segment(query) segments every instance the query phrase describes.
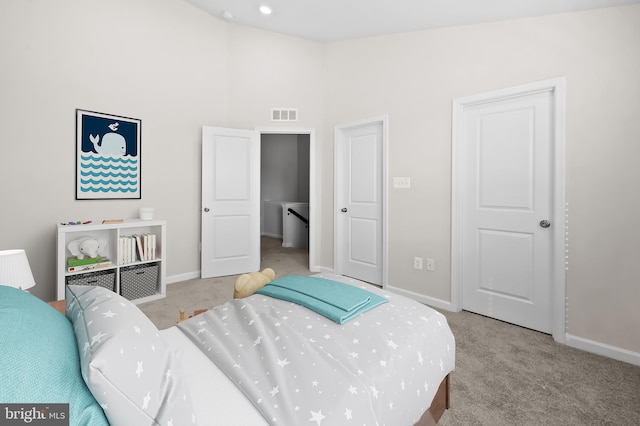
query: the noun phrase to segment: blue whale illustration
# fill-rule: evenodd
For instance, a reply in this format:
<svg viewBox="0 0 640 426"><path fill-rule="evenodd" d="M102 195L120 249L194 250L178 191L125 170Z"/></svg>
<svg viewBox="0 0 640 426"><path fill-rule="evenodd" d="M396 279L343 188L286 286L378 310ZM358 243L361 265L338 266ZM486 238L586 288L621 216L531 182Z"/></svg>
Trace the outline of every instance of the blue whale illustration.
<svg viewBox="0 0 640 426"><path fill-rule="evenodd" d="M101 144L99 135L94 136L89 134L89 138L98 154L107 154L126 155L126 142L125 138L121 135L116 133L106 133L102 138Z"/></svg>

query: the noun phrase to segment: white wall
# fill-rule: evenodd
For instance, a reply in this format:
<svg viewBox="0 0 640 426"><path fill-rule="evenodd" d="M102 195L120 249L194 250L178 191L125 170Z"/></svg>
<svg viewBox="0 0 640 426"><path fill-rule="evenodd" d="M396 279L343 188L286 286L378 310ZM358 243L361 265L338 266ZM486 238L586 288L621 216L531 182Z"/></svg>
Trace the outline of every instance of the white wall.
<svg viewBox="0 0 640 426"><path fill-rule="evenodd" d="M0 111L2 122L0 176L4 182L0 188L3 207L0 211L0 249L26 248L37 284L31 292L45 300L55 299L55 223L81 219L99 221L105 218L135 218L139 207L155 207L155 218L167 219L167 273L170 280L193 277L200 270L201 130L203 125L246 128L283 127L317 128L316 140L320 140L323 129L323 45L225 23L181 0L117 0L106 2L77 0L45 1L6 0L0 3L0 49L2 53ZM75 201L75 112L79 108L142 119L142 200ZM274 125L269 118L271 107L297 107L299 121ZM322 194L321 199L331 200L330 194ZM328 160L318 157L320 165Z"/></svg>
<svg viewBox="0 0 640 426"><path fill-rule="evenodd" d="M332 222L333 188L323 186L324 175L332 174L332 157L333 129L325 124L325 77L324 44L236 25L229 25L229 110L229 126L243 129L264 128L286 128L315 129L316 193L314 230L316 234L314 251L317 264L311 267L332 267L333 257L333 233ZM298 112L298 122L271 122L271 110L275 108L296 108Z"/></svg>
<svg viewBox="0 0 640 426"><path fill-rule="evenodd" d="M261 136L261 198L265 200L288 201L298 201L298 177L300 172L305 172L308 176L308 168L305 170L299 170L298 163L298 136L294 134L266 134Z"/></svg>
<svg viewBox="0 0 640 426"><path fill-rule="evenodd" d="M0 69L2 133L0 140L0 249L26 248L38 284L32 292L46 300L54 299L55 222L76 219L135 218L138 206L156 207L156 217L168 220L168 275L178 277L199 271L200 205L200 133L202 125L246 128L271 127L271 107L298 107L299 121L284 126L316 129L316 254L320 267L333 268L333 126L372 116L390 114L389 176L412 176L412 190L389 192L389 278L392 285L442 300L450 299L451 101L458 97L562 75L567 76L567 199L570 204L570 266L567 272L568 331L578 337L640 353L638 301L640 297L640 270L635 267L640 238L640 168L635 166L639 156L640 112L640 6L634 6L547 17L420 32L339 43L322 44L229 24L198 10L182 0L116 0L108 2L77 0L6 0L0 3ZM76 107L142 119L142 201L75 201L75 111ZM436 273L413 271L410 262L414 255L436 259Z"/></svg>
<svg viewBox="0 0 640 426"><path fill-rule="evenodd" d="M640 109L640 5L578 13L412 33L330 44L327 48L327 123L338 123L389 113L389 176L411 176L411 190L389 190L389 284L413 292L448 301L451 294L451 103L456 98L558 76L567 77L567 200L569 204L569 269L566 275L568 303L567 330L571 335L640 353L640 314L637 308L640 297L640 270L636 267L640 246L640 169L636 164L639 157ZM412 268L413 256L435 258L436 272L418 271ZM330 186L332 181L325 175L324 186Z"/></svg>
<svg viewBox="0 0 640 426"><path fill-rule="evenodd" d="M139 207L155 207L155 217L167 220L168 275L176 275L199 270L201 125L209 122L222 123L227 122L227 25L183 1L169 0L116 0L107 2L76 0L46 1L5 0L0 3L0 51L2 55L0 70L0 112L2 132L0 139L0 249L26 248L37 284L31 292L47 301L55 298L55 223L64 221L112 218L135 218ZM142 200L75 201L75 108L135 117L142 120Z"/></svg>

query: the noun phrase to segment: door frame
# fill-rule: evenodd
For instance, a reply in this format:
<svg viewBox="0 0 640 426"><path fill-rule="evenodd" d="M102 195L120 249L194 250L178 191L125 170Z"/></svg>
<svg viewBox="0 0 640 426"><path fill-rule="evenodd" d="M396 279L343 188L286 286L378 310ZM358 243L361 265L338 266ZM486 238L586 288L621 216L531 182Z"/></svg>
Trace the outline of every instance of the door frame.
<svg viewBox="0 0 640 426"><path fill-rule="evenodd" d="M253 129L259 133L260 139L260 144L262 144L262 135L267 134L290 134L301 135L299 134L309 135L309 189L309 263L308 267L311 272L319 272L320 270L316 262L316 206L316 160L315 137L315 128L309 128L273 127L262 127Z"/></svg>
<svg viewBox="0 0 640 426"><path fill-rule="evenodd" d="M552 264L551 268L552 286L551 306L552 314L552 337L558 342L565 343L566 337L565 311L566 295L565 257L566 249L566 209L565 180L566 158L565 152L566 140L566 77L559 77L512 87L462 98L454 99L452 106L452 218L451 257L451 308L458 312L462 310L462 213L463 202L462 197L463 173L462 166L462 140L464 133L464 109L479 104L497 101L532 93L549 91L553 93L552 102L553 143L552 168L553 190L551 220L554 225L554 234L552 238Z"/></svg>
<svg viewBox="0 0 640 426"><path fill-rule="evenodd" d="M334 259L334 273L339 275L342 273L341 264L338 254L339 237L337 231L337 221L340 213L337 209L340 191L345 187L340 183L345 180L342 171L337 168L339 151L338 144L344 142L344 133L347 129L377 124L381 124L382 128L382 174L380 183L382 187L382 200L380 201L382 205L382 257L381 261L382 275L382 288L386 288L388 284L388 176L388 115L382 115L334 126L334 204L333 202L334 211L333 217L334 223L333 227L334 241L333 247Z"/></svg>

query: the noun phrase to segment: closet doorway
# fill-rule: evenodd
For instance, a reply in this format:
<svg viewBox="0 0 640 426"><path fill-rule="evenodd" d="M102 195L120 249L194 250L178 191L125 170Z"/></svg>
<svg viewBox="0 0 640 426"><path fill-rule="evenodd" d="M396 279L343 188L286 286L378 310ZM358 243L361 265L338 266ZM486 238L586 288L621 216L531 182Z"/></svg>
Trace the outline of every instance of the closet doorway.
<svg viewBox="0 0 640 426"><path fill-rule="evenodd" d="M315 195L314 191L315 138L313 129L262 128L257 130L260 135L261 157L260 188L260 220L261 250L279 250L284 254L289 250L298 259L302 250L308 252L308 271L312 270L315 263L314 215ZM271 264L264 267L275 267Z"/></svg>

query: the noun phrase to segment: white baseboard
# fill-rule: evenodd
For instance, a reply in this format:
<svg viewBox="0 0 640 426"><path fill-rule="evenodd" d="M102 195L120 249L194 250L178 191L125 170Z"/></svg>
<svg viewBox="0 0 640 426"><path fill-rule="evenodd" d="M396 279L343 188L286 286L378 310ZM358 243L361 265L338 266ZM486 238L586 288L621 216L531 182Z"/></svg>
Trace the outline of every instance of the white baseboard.
<svg viewBox="0 0 640 426"><path fill-rule="evenodd" d="M262 231L261 236L269 237L277 239L282 239L284 235L272 233L267 232L263 232Z"/></svg>
<svg viewBox="0 0 640 426"><path fill-rule="evenodd" d="M385 289L412 299L429 306L444 310L451 311L455 311L450 301L447 301L427 296L404 289L396 287L390 285L386 285Z"/></svg>
<svg viewBox="0 0 640 426"><path fill-rule="evenodd" d="M192 272L177 275L167 276L165 280L166 284L171 284L188 280L200 278L200 270Z"/></svg>
<svg viewBox="0 0 640 426"><path fill-rule="evenodd" d="M629 363L640 367L640 353L631 351L603 343L568 334L564 337L566 338L565 344L571 347L600 355L620 361Z"/></svg>

